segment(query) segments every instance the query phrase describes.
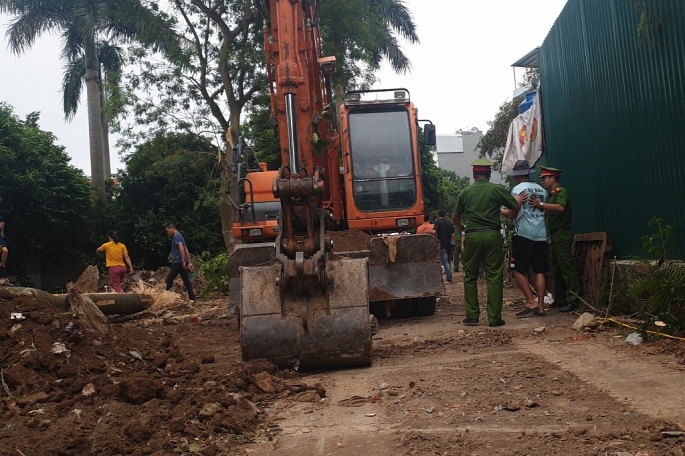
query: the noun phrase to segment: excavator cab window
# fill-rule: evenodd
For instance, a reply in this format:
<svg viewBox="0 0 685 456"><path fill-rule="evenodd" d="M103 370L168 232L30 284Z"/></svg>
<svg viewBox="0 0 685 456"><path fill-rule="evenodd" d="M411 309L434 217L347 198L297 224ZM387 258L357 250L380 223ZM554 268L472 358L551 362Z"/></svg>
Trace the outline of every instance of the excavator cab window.
<svg viewBox="0 0 685 456"><path fill-rule="evenodd" d="M416 202L416 182L414 176L414 163L409 114L405 109L355 110L349 114L349 127L351 158L353 170L353 194L356 208L365 212L394 211L412 208Z"/></svg>

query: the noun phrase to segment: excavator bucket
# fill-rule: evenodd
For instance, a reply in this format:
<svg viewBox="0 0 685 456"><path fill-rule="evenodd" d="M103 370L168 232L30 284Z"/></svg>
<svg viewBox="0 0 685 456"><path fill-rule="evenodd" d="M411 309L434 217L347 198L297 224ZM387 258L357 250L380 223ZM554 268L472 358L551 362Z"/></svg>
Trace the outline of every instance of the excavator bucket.
<svg viewBox="0 0 685 456"><path fill-rule="evenodd" d="M240 292L241 288L240 277L240 267L253 266L261 266L271 264L275 259L275 243L255 243L251 244L240 244L235 246L234 250L228 259L229 289L229 313L234 314L240 301Z"/></svg>
<svg viewBox="0 0 685 456"><path fill-rule="evenodd" d="M371 238L369 258L369 300L373 302L378 301L387 301L407 299L436 297L444 294L440 258L440 245L438 240L430 235L396 235Z"/></svg>
<svg viewBox="0 0 685 456"><path fill-rule="evenodd" d="M371 320L368 303L368 287L367 258L347 259L328 254L326 260L327 276L333 280L327 287L320 286L299 293L290 288L282 289L277 285L282 266L279 262L267 267L240 267L240 342L243 361L264 358L283 368L290 368L297 364L303 369L328 367L369 365L372 360L372 343Z"/></svg>

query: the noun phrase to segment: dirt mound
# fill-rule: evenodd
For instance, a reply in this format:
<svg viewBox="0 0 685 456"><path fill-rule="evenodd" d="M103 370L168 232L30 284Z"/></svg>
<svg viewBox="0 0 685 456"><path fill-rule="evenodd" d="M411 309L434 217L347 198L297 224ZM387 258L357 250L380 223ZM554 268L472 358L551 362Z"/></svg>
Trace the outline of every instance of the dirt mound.
<svg viewBox="0 0 685 456"><path fill-rule="evenodd" d="M4 428L0 433L0 454L9 454L18 449L27 456L58 455L170 454L181 451L214 455L211 442L227 437L221 448L230 447L230 439L255 432L262 423L264 415L261 406L273 398L310 393L311 400L320 399L326 392L319 385L307 386L297 380L298 374L287 370L276 373L275 368L265 363L242 367L236 351L237 335L234 320L198 321L146 329L133 325L114 325L107 335L96 335L82 330L73 316L61 313L50 305L29 296L16 297L0 289L0 366L2 377L0 412Z"/></svg>
<svg viewBox="0 0 685 456"><path fill-rule="evenodd" d="M327 231L327 235L333 240L334 246L334 252L338 253L351 251L368 250L370 249L370 243L371 235L362 231L356 230L349 230L345 231Z"/></svg>

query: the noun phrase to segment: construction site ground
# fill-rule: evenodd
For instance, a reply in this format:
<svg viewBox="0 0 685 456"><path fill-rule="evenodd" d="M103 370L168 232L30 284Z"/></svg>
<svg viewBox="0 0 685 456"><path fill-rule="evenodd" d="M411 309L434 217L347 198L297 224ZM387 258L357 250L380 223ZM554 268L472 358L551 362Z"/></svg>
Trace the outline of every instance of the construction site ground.
<svg viewBox="0 0 685 456"><path fill-rule="evenodd" d="M664 338L634 346L624 342L630 330L612 325L578 333L570 327L579 315L549 311L547 316L517 319L514 315L521 307L521 293L512 284L505 287L505 327L488 328L483 311L480 326L468 328L460 323L464 317L462 275L455 274L454 284L447 284L448 299L440 300L434 317L380 321L381 332L374 337L374 359L371 367L308 372L276 371L267 363L241 364L236 320L227 313L226 299L178 307L150 317L112 325L106 335L96 335L69 328L70 316L56 312L35 299L0 294L0 353L3 399L0 403L0 455L162 455L173 454L232 455L622 455L685 455L685 388L684 343ZM481 304L485 303L485 283L480 280ZM28 317L21 321L11 320L12 311Z"/></svg>

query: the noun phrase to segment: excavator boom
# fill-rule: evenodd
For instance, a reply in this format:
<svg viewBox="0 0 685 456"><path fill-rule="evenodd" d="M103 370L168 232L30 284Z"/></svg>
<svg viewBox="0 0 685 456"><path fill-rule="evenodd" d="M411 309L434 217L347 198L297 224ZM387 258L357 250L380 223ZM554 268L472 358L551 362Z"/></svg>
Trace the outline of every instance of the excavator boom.
<svg viewBox="0 0 685 456"><path fill-rule="evenodd" d="M339 143L337 134L323 114L324 102L331 102L329 76L335 69L335 59L321 56L319 32L319 1L269 0L270 24L264 31L273 115L279 125L282 165L273 181L272 194L280 203L279 229L273 248L274 261L265 266L240 267L239 305L241 332L241 349L243 360L266 357L284 368L294 365L316 367L346 365L365 365L371 362L371 319L369 315L367 259L338 258L330 252L333 246L325 231L328 218L342 219L343 215L337 150ZM253 256L249 246L242 249L241 255L254 257L264 254L265 247L256 245L259 254ZM338 201L324 209L324 199Z"/></svg>

